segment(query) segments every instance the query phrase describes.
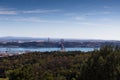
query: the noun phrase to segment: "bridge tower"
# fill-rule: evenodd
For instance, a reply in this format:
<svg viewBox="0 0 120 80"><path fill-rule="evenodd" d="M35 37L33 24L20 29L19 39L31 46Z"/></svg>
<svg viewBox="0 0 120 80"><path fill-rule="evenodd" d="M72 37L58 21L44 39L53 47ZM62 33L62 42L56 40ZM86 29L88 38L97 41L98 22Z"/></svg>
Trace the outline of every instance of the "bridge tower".
<svg viewBox="0 0 120 80"><path fill-rule="evenodd" d="M64 52L65 50L64 43L64 39L61 39L60 43L61 51Z"/></svg>

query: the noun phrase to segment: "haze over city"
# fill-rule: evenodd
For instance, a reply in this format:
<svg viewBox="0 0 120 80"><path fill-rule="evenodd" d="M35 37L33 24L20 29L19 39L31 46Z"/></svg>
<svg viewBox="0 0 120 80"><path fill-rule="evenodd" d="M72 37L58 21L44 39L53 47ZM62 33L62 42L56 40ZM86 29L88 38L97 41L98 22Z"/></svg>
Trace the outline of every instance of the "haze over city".
<svg viewBox="0 0 120 80"><path fill-rule="evenodd" d="M120 22L119 24L120 16L120 4L119 6L120 1L118 0L0 0L0 37L7 36L26 37L39 37L62 38L66 38L85 39L94 39L113 40L120 40Z"/></svg>

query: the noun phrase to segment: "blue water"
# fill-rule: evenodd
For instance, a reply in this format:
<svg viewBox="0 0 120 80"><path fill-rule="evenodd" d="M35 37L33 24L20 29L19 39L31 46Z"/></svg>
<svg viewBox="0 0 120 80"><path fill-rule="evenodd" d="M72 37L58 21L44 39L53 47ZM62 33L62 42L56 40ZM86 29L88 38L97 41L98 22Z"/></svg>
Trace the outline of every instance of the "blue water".
<svg viewBox="0 0 120 80"><path fill-rule="evenodd" d="M15 52L32 52L37 51L44 52L49 51L47 52L56 51L60 51L60 48L0 48L0 52L5 52L5 51L17 53ZM65 48L65 51L82 51L85 52L92 51L96 48L83 48L79 47L81 48Z"/></svg>

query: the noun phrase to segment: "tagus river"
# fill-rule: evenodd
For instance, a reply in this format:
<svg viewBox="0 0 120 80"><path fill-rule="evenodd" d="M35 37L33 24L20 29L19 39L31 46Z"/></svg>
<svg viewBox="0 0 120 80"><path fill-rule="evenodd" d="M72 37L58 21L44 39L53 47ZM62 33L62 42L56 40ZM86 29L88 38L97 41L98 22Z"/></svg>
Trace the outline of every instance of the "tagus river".
<svg viewBox="0 0 120 80"><path fill-rule="evenodd" d="M62 50L59 48L5 48L1 47L0 50L0 52L7 52L5 51L14 53L21 52L35 52L33 51L45 52L58 51ZM81 51L85 52L92 51L95 49L98 49L96 48L80 48L82 47L78 48L79 47L75 48L65 48L65 51Z"/></svg>

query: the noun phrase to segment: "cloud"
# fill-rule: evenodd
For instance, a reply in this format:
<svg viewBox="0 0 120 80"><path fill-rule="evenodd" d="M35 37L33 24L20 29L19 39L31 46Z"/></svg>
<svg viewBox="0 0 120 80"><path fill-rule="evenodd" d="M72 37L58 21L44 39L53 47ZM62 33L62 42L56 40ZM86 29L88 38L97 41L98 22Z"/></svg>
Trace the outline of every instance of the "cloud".
<svg viewBox="0 0 120 80"><path fill-rule="evenodd" d="M2 17L1 16L0 21L5 21L3 22L7 21L8 23L8 21L13 22L49 22L46 20L34 17L25 17L27 18L23 17Z"/></svg>
<svg viewBox="0 0 120 80"><path fill-rule="evenodd" d="M94 23L96 22L92 22L88 21L90 22L76 22L76 24L87 26L92 27L97 27L95 28L100 27L110 27L113 26L108 23L100 23L98 22Z"/></svg>
<svg viewBox="0 0 120 80"><path fill-rule="evenodd" d="M34 17L31 17L27 18L19 18L13 19L13 21L22 22L27 22L40 23L53 23L51 24L56 23L65 23L65 21L54 20L50 20L42 19Z"/></svg>
<svg viewBox="0 0 120 80"><path fill-rule="evenodd" d="M1 16L0 21L9 22L28 22L32 23L30 22L35 23L53 23L51 24L56 23L65 23L67 21L55 20L49 20L35 17L2 17Z"/></svg>
<svg viewBox="0 0 120 80"><path fill-rule="evenodd" d="M17 12L13 10L10 9L12 8L0 8L0 14L7 15L12 15L17 14Z"/></svg>
<svg viewBox="0 0 120 80"><path fill-rule="evenodd" d="M75 20L86 20L86 17L81 16L77 16L76 18L75 16Z"/></svg>
<svg viewBox="0 0 120 80"><path fill-rule="evenodd" d="M45 20L33 17L28 17L30 18L17 18L13 19L13 21L22 22L47 22L49 21Z"/></svg>
<svg viewBox="0 0 120 80"><path fill-rule="evenodd" d="M32 13L38 13L36 14L41 13L50 13L57 12L61 11L57 9L49 10L43 10L38 9L34 10L29 10L21 11L21 13L27 13L31 14Z"/></svg>
<svg viewBox="0 0 120 80"><path fill-rule="evenodd" d="M54 13L62 11L58 9L46 9L42 10L44 9L40 9L26 10L17 10L14 8L8 8L0 7L0 14L6 15L10 15L21 14L36 14L49 13Z"/></svg>
<svg viewBox="0 0 120 80"><path fill-rule="evenodd" d="M77 13L66 13L63 15L72 16L77 15Z"/></svg>
<svg viewBox="0 0 120 80"><path fill-rule="evenodd" d="M0 9L0 14L9 15L13 15L18 13L15 11L1 11Z"/></svg>
<svg viewBox="0 0 120 80"><path fill-rule="evenodd" d="M100 12L93 12L84 14L87 16L91 16L100 15L107 15L112 13L109 11L102 11Z"/></svg>

